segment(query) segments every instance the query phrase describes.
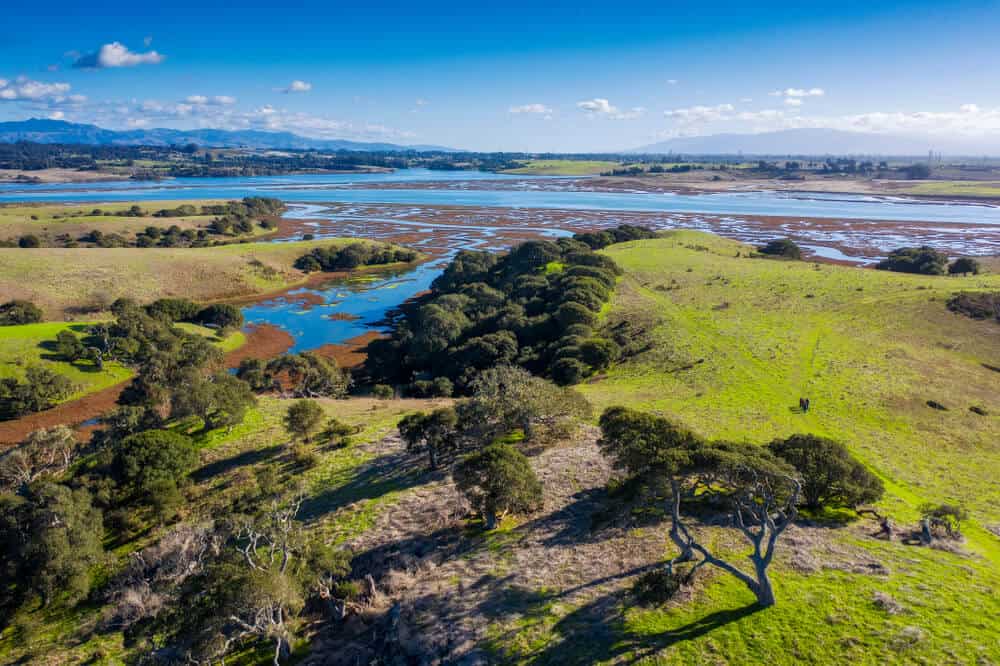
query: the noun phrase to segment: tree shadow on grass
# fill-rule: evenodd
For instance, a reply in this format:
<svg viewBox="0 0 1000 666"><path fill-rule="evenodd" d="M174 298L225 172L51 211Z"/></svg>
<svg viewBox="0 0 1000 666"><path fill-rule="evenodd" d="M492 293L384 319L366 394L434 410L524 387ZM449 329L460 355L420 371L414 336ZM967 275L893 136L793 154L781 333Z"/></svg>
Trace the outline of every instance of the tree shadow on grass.
<svg viewBox="0 0 1000 666"><path fill-rule="evenodd" d="M758 611L760 607L755 603L740 608L717 611L673 629L652 635L640 635L628 629L624 621L624 612L630 599L628 592L619 591L597 598L560 619L551 630L560 637L526 659L527 663L540 665L587 664L612 660L618 663L635 663L654 656L659 652L678 643L693 640Z"/></svg>
<svg viewBox="0 0 1000 666"><path fill-rule="evenodd" d="M209 463L191 473L191 478L196 482L201 482L213 477L243 466L252 465L272 459L285 449L281 444L270 447L246 451L233 456Z"/></svg>
<svg viewBox="0 0 1000 666"><path fill-rule="evenodd" d="M301 520L308 522L358 501L375 499L391 492L406 489L435 478L435 475L426 471L422 463L405 451L383 455L355 470L346 481L305 500L298 515Z"/></svg>

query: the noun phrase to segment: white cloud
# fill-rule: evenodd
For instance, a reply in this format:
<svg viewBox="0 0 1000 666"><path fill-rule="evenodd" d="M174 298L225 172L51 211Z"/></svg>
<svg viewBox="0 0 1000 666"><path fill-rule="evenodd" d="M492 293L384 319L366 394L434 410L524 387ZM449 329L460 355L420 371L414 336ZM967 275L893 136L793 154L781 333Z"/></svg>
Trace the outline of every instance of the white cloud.
<svg viewBox="0 0 1000 666"><path fill-rule="evenodd" d="M749 103L753 102L753 99L748 97L745 97L738 100L742 103Z"/></svg>
<svg viewBox="0 0 1000 666"><path fill-rule="evenodd" d="M577 103L577 107L583 110L592 116L602 116L617 120L625 120L638 118L645 113L644 107L635 107L624 111L620 110L606 99L602 98L592 98L594 99L582 101Z"/></svg>
<svg viewBox="0 0 1000 666"><path fill-rule="evenodd" d="M292 93L302 93L309 92L312 88L312 84L308 82L300 80L294 80L285 88L281 91L287 94Z"/></svg>
<svg viewBox="0 0 1000 666"><path fill-rule="evenodd" d="M143 42L144 46L148 47L152 44L153 40L153 36L147 36L143 38Z"/></svg>
<svg viewBox="0 0 1000 666"><path fill-rule="evenodd" d="M65 113L62 111L55 111L49 114L48 118L54 120L61 120L65 119Z"/></svg>
<svg viewBox="0 0 1000 666"><path fill-rule="evenodd" d="M676 79L669 79L665 82L669 85L676 85L678 82L678 80Z"/></svg>
<svg viewBox="0 0 1000 666"><path fill-rule="evenodd" d="M421 98L417 98L414 102L416 106L420 107L425 106L429 103L427 100Z"/></svg>
<svg viewBox="0 0 1000 666"><path fill-rule="evenodd" d="M784 103L787 105L797 107L802 105L802 100L798 98L788 97L790 98L785 98Z"/></svg>
<svg viewBox="0 0 1000 666"><path fill-rule="evenodd" d="M540 103L530 103L522 105L509 107L509 113L514 114L552 114L552 108Z"/></svg>
<svg viewBox="0 0 1000 666"><path fill-rule="evenodd" d="M788 88L781 90L776 90L769 93L769 96L794 98L813 97L818 97L826 95L824 89L815 87L809 89L801 88Z"/></svg>
<svg viewBox="0 0 1000 666"><path fill-rule="evenodd" d="M90 69L129 67L145 64L160 64L166 57L155 51L143 53L133 52L119 42L113 42L102 45L98 51L78 57L72 65L77 68Z"/></svg>
<svg viewBox="0 0 1000 666"><path fill-rule="evenodd" d="M676 120L682 124L688 125L708 123L724 119L736 109L733 105L728 103L711 106L698 105L692 107L669 110L664 112L665 116Z"/></svg>
<svg viewBox="0 0 1000 666"><path fill-rule="evenodd" d="M184 102L188 104L199 106L207 105L226 106L233 105L237 101L235 97L224 95L219 95L210 97L202 95L192 95L185 98Z"/></svg>
<svg viewBox="0 0 1000 666"><path fill-rule="evenodd" d="M601 98L592 98L594 99L578 102L577 107L589 113L596 114L610 115L618 112L617 108L611 105L608 99Z"/></svg>
<svg viewBox="0 0 1000 666"><path fill-rule="evenodd" d="M36 81L22 76L12 81L0 78L0 101L63 101L67 99L66 95L72 87L66 83L48 83ZM79 98L83 96L73 96Z"/></svg>
<svg viewBox="0 0 1000 666"><path fill-rule="evenodd" d="M688 132L707 133L722 131L762 132L796 128L823 128L882 134L925 135L964 137L989 137L1000 133L1000 108L987 109L974 104L964 104L952 111L940 111L888 112L880 111L832 116L820 115L803 115L794 103L787 109L771 109L736 112L730 104L707 107L699 106L665 112L666 117L675 121Z"/></svg>

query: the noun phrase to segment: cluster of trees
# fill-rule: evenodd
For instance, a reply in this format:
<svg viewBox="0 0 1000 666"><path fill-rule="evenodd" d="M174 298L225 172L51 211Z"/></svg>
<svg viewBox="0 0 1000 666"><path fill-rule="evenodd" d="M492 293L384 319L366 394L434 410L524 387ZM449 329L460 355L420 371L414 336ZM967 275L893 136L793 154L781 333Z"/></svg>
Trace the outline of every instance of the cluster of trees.
<svg viewBox="0 0 1000 666"><path fill-rule="evenodd" d="M257 391L275 390L287 397L306 398L326 397L340 398L346 395L351 383L351 374L338 366L336 361L312 352L304 352L296 354L287 354L265 361L258 359L246 359L242 361L235 375Z"/></svg>
<svg viewBox="0 0 1000 666"><path fill-rule="evenodd" d="M758 252L765 255L785 258L787 259L800 260L802 255L800 247L796 243L789 239L778 239L767 242L765 245L757 247Z"/></svg>
<svg viewBox="0 0 1000 666"><path fill-rule="evenodd" d="M608 244L652 235L651 231L631 226L580 235L568 240L524 242L503 256L485 252L461 251L434 282L429 293L402 306L393 321L391 336L370 343L365 370L374 383L409 386L413 390L420 390L417 382L430 382L444 376L459 393L469 393L478 374L497 365L516 365L565 385L576 383L613 362L618 355L618 343L595 330L599 312L613 291L620 270L610 258L592 251Z"/></svg>
<svg viewBox="0 0 1000 666"><path fill-rule="evenodd" d="M44 312L31 301L15 299L10 301L0 304L0 326L6 326L30 324L42 322Z"/></svg>
<svg viewBox="0 0 1000 666"><path fill-rule="evenodd" d="M980 268L979 262L972 258L960 257L949 263L949 256L929 246L905 247L892 250L886 258L876 264L875 269L926 275L943 275L947 273L953 275L979 274Z"/></svg>
<svg viewBox="0 0 1000 666"><path fill-rule="evenodd" d="M399 431L411 452L426 454L429 469L451 469L457 486L481 516L487 529L493 529L507 512L524 513L537 509L541 503L543 490L527 458L507 440L516 440L538 445L569 436L581 419L589 415L589 403L572 389L557 386L518 367L503 365L487 369L473 382L471 398L429 412L419 412L405 416L398 424Z"/></svg>
<svg viewBox="0 0 1000 666"><path fill-rule="evenodd" d="M0 379L0 420L7 420L17 418L23 415L48 409L71 395L75 389L74 384L67 378L44 367L30 364L26 369L24 378L7 377Z"/></svg>
<svg viewBox="0 0 1000 666"><path fill-rule="evenodd" d="M383 243L352 243L342 247L332 246L325 248L316 247L295 261L294 267L305 272L313 272L320 271L329 272L355 269L360 266L389 264L400 262L412 262L418 257L417 252Z"/></svg>
<svg viewBox="0 0 1000 666"><path fill-rule="evenodd" d="M878 499L883 493L882 483L836 442L808 435L797 435L762 447L746 443L710 442L662 417L615 406L605 411L600 418L602 451L637 484L645 486L654 496L667 496L667 512L671 519L670 538L681 552L668 563L668 574L675 575L674 566L684 562L688 568L684 576L689 579L701 566L714 566L738 578L754 593L760 606L772 606L776 600L768 572L779 538L796 517L800 503L814 509L826 506L853 506ZM711 552L681 514L683 503L726 507L731 524L747 538L753 549L749 557L753 568L750 573Z"/></svg>
<svg viewBox="0 0 1000 666"><path fill-rule="evenodd" d="M160 298L143 307L147 314L159 320L170 323L181 322L187 322L199 324L224 331L239 328L243 325L244 319L241 310L235 305L222 303L203 306L184 298Z"/></svg>

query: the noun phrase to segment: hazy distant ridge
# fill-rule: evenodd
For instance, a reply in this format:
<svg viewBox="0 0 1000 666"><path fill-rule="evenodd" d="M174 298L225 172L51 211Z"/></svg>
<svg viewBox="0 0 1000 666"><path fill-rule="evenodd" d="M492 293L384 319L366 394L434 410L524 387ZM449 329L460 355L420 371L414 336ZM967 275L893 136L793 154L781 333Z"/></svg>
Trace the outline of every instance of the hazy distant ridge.
<svg viewBox="0 0 1000 666"><path fill-rule="evenodd" d="M94 125L73 123L64 121L41 119L30 119L24 121L0 122L0 143L11 143L19 141L30 141L40 143L55 143L101 145L146 145L157 146L193 144L212 147L242 147L264 149L308 149L331 150L386 151L456 151L446 147L427 145L415 145L411 146L389 143L315 139L304 137L288 132L271 132L255 130L234 131L215 129L179 130L162 128L119 131L104 129Z"/></svg>
<svg viewBox="0 0 1000 666"><path fill-rule="evenodd" d="M977 156L985 153L1000 154L1000 138L990 143L974 140L948 139L854 132L829 129L813 129L803 128L753 134L720 134L692 137L681 137L637 148L628 152L637 153L735 154L756 155L901 155L924 156L930 151Z"/></svg>

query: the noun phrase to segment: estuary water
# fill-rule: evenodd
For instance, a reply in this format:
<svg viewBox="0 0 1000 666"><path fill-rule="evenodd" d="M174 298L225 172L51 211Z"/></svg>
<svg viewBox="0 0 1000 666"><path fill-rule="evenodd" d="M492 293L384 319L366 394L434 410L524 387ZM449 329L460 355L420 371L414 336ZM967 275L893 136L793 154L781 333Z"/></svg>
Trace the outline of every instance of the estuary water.
<svg viewBox="0 0 1000 666"><path fill-rule="evenodd" d="M587 226L599 212L616 223L651 213L679 214L682 225L726 231L726 223L738 225L751 216L814 220L805 225L816 240L852 232L863 237L893 221L892 243L905 244L907 230L899 231L897 222L923 226L933 233L962 237L983 237L976 229L1000 232L1000 206L920 201L905 198L759 191L693 195L637 192L596 192L548 185L574 182L565 178L513 176L469 171L439 171L408 169L389 173L300 175L227 178L182 178L160 181L113 181L97 183L40 184L0 183L0 203L159 201L190 199L234 199L249 196L279 197L291 205L289 216L316 226L316 236L371 235L366 224L394 224L412 230L408 244L420 249L434 242L438 259L403 272L373 274L291 292L278 298L244 307L248 324L269 323L287 330L294 339L294 352L339 343L371 331L389 310L430 286L446 259L460 249L496 249L517 240L510 227L534 237L559 237ZM817 254L840 260L844 256L832 241L809 245L810 236L795 238ZM469 207L460 224L440 210L456 207ZM1000 238L995 238L976 250L983 254L1000 247ZM322 220L330 221L330 206L337 207L338 225L324 227ZM755 237L743 235L734 226L730 235L747 241ZM714 216L716 227L705 226L701 216ZM840 223L848 232L827 227ZM575 219L576 229L566 223Z"/></svg>

